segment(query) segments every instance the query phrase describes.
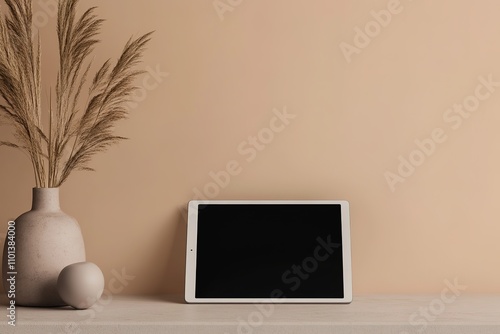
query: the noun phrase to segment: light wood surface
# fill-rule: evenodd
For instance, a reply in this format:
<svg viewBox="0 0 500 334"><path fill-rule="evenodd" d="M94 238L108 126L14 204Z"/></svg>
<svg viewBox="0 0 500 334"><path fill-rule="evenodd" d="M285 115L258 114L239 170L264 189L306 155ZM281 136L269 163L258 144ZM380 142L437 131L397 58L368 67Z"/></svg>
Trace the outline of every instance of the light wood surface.
<svg viewBox="0 0 500 334"><path fill-rule="evenodd" d="M0 326L0 333L50 333L54 334L113 333L176 333L185 334L216 333L254 334L273 333L282 334L305 333L333 333L337 334L354 333L386 334L391 333L404 334L421 333L442 334L453 333L496 334L500 333L500 295L463 295L445 303L439 295L419 296L356 296L352 304L267 304L263 305L247 304L186 304L180 296L119 296L103 299L90 310L79 311L68 308L29 308L17 307L16 312L17 319L15 328L7 324L7 317L3 314ZM5 300L2 313L7 313Z"/></svg>

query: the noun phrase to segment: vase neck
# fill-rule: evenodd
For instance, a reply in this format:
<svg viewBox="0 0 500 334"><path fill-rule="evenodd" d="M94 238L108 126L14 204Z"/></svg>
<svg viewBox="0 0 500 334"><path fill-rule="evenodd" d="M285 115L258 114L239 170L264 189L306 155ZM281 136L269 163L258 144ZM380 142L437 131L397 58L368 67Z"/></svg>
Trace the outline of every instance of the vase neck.
<svg viewBox="0 0 500 334"><path fill-rule="evenodd" d="M53 211L60 210L59 197L59 188L33 188L32 206L32 210L48 210Z"/></svg>

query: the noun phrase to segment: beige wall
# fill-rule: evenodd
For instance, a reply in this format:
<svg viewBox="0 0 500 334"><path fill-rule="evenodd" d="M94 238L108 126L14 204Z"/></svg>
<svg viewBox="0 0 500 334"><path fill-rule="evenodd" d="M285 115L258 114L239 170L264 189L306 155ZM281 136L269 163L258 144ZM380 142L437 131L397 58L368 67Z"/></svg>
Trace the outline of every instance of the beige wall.
<svg viewBox="0 0 500 334"><path fill-rule="evenodd" d="M94 158L95 173L75 173L62 188L62 208L79 220L84 234L88 260L100 265L109 283L115 269L136 277L122 291L125 294L183 292L185 227L181 211L199 188L218 192L208 197L220 199L347 199L351 202L354 293L427 293L441 291L445 279L456 279L471 292L500 292L500 214L498 203L500 199L500 87L480 87L480 76L500 81L500 1L402 1L398 7L391 1L272 0L244 1L219 18L211 0L81 1L80 8L98 4L98 14L106 19L96 62L118 53L129 36L156 30L142 67L168 72L157 81L147 73L137 84L145 88L128 120L121 123L116 132L131 139ZM3 148L0 152L0 220L3 233L8 220L29 209L33 179L29 162L21 153ZM250 161L246 139L268 127L274 111L285 109L296 117ZM48 13L36 5L44 47L45 96L54 84L55 54L54 19L44 26ZM221 171L234 159L242 169L225 187L210 188L211 172ZM421 164L391 187L386 180L386 172L397 173L400 155ZM379 32L371 12L389 8L393 11L391 19ZM434 149L423 160L415 140L427 142L436 128ZM464 103L474 112L462 119L446 109ZM372 35L370 42L356 35L354 28L366 26ZM342 42L359 47L346 58L341 50Z"/></svg>

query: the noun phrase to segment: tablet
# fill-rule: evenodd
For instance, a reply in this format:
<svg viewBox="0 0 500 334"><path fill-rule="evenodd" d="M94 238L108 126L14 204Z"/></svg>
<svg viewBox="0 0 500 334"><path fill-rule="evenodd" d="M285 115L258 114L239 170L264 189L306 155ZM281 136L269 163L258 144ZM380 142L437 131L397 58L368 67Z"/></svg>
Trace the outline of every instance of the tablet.
<svg viewBox="0 0 500 334"><path fill-rule="evenodd" d="M348 201L318 200L297 201L211 200L200 201L194 200L188 203L187 251L186 260L185 300L190 303L244 303L248 302L267 303L348 303L352 301L351 257L350 240L349 207Z"/></svg>

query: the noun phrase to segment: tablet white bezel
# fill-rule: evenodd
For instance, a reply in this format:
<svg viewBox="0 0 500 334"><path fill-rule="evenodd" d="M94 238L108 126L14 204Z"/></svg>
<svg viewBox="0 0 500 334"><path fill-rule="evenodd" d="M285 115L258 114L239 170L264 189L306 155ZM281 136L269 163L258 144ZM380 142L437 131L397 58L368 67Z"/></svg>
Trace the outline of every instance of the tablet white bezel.
<svg viewBox="0 0 500 334"><path fill-rule="evenodd" d="M185 296L186 302L191 303L350 303L352 300L352 279L351 256L349 203L344 200L191 200L188 205L188 215L186 259ZM341 204L341 210L342 249L343 261L343 268L344 298L273 298L232 298L195 298L196 276L197 226L198 206L208 204L315 204Z"/></svg>

